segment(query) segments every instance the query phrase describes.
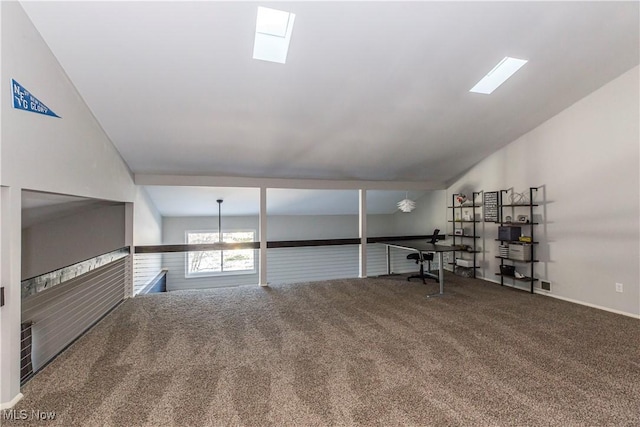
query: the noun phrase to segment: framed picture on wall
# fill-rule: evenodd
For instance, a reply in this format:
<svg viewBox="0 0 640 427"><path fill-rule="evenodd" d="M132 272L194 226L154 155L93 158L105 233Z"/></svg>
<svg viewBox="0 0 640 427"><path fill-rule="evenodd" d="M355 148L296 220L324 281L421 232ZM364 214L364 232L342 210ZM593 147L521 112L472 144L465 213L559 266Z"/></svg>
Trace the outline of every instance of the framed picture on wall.
<svg viewBox="0 0 640 427"><path fill-rule="evenodd" d="M484 192L483 195L484 222L499 222L498 196L498 191L492 192Z"/></svg>

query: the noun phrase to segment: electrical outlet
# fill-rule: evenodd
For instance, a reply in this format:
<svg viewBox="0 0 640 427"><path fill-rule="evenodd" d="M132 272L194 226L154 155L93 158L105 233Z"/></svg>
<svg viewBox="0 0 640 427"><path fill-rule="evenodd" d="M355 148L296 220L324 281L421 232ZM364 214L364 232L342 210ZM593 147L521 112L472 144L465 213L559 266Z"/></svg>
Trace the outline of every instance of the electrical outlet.
<svg viewBox="0 0 640 427"><path fill-rule="evenodd" d="M616 292L622 293L623 291L623 284L621 283L616 283L615 286Z"/></svg>

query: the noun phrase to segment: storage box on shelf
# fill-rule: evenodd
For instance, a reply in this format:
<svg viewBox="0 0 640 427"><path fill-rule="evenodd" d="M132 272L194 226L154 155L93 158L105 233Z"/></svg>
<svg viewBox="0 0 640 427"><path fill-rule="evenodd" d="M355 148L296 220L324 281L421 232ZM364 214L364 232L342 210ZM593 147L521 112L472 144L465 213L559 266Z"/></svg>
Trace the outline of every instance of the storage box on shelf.
<svg viewBox="0 0 640 427"><path fill-rule="evenodd" d="M531 258L532 248L532 244L514 243L510 243L509 245L508 258L512 260L523 261L529 261Z"/></svg>
<svg viewBox="0 0 640 427"><path fill-rule="evenodd" d="M522 234L522 227L518 226L504 226L500 225L498 229L499 239L505 241L517 241Z"/></svg>
<svg viewBox="0 0 640 427"><path fill-rule="evenodd" d="M468 259L456 258L456 265L459 266L469 268L474 267L474 262L472 259Z"/></svg>

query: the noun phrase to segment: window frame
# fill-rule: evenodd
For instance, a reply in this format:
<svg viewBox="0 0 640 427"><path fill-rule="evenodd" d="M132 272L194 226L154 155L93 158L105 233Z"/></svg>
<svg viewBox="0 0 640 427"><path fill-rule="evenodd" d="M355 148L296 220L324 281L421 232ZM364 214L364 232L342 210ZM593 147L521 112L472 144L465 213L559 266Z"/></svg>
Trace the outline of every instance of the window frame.
<svg viewBox="0 0 640 427"><path fill-rule="evenodd" d="M256 262L255 249L235 249L238 250L250 250L254 251L253 261L253 265L252 269L240 270L222 271L218 272L214 271L192 272L189 271L190 266L189 259L189 252L185 252L185 279L196 278L229 276L242 275L249 275L257 273ZM221 234L236 233L252 233L254 243L258 231L254 229L223 229ZM189 234L194 233L200 233L219 234L218 230L204 229L198 229L196 230L185 230L185 240L186 244L189 244ZM220 250L221 254L221 257L224 257L224 250ZM227 252L232 252L236 250L227 250ZM205 252L216 252L215 250L213 251L202 251Z"/></svg>

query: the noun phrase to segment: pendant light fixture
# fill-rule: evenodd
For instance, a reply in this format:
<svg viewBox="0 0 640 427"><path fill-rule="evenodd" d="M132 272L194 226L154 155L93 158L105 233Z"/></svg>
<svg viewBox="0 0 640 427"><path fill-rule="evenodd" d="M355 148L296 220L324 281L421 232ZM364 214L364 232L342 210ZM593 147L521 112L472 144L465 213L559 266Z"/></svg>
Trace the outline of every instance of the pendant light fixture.
<svg viewBox="0 0 640 427"><path fill-rule="evenodd" d="M412 200L408 198L408 192L407 192L405 197L406 198L397 203L398 209L399 209L403 212L407 213L410 212L415 209L416 205L415 201Z"/></svg>
<svg viewBox="0 0 640 427"><path fill-rule="evenodd" d="M218 228L219 238L218 242L221 243L223 242L221 224L221 205L223 201L223 199L217 199L216 201L218 204Z"/></svg>

